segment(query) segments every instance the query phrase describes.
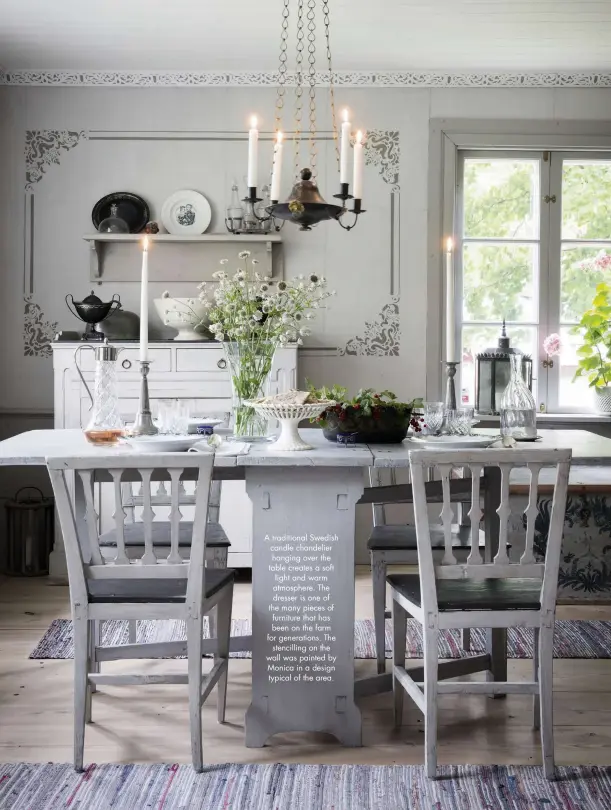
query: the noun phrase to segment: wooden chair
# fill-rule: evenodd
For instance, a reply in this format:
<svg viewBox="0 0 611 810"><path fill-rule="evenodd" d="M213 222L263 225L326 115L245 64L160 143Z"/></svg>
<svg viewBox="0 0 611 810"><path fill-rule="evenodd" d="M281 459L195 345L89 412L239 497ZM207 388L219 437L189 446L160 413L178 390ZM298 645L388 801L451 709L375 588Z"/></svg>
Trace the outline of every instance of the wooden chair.
<svg viewBox="0 0 611 810"><path fill-rule="evenodd" d="M388 524L386 513L387 502L372 503L373 526L367 545L370 555L372 579L373 606L376 647L377 671L382 674L386 669L385 644L385 619L391 615L386 610L386 582L388 565L408 565L417 563L416 527L404 524ZM471 538L470 527L460 522L452 527L452 548L459 559L464 560L470 550ZM432 527L431 538L435 556L442 553L444 540L442 528ZM369 471L370 487L379 487L381 483L380 468L371 467ZM464 494L451 491L451 502L456 503L460 511L464 500ZM467 627L462 634L462 646L465 651L470 650L470 631ZM390 487L397 487L396 468L389 468ZM482 550L485 544L484 532L480 532L478 541Z"/></svg>
<svg viewBox="0 0 611 810"><path fill-rule="evenodd" d="M188 684L193 769L201 771L203 766L202 747L201 706L218 682L217 709L219 723L224 722L234 571L205 567L208 503L214 456L200 454L122 455L102 457L56 458L47 461L65 543L74 634L74 763L77 770L82 770L85 723L91 721L91 697L96 684L126 685L158 683ZM180 619L186 621L188 641L100 647L94 632L94 624L113 619ZM140 558L130 559L125 540L125 512L122 499L123 479L142 480L144 541ZM184 654L188 655L187 674L150 675L142 674L99 674L99 662L123 659L161 658ZM116 552L112 560L105 559L100 544L94 498L94 480L110 480L114 483ZM153 515L150 486L152 477L170 482L170 544L166 558L153 545ZM190 554L186 560L180 554L180 526L179 491L182 474L196 478L194 519L192 523ZM212 669L206 676L202 676L202 619L216 606L218 611L218 634ZM68 478L73 470L80 478L84 491L88 536L79 540Z"/></svg>
<svg viewBox="0 0 611 810"><path fill-rule="evenodd" d="M521 447L516 449L493 449L470 451L411 451L410 456L418 549L419 575L390 575L387 579L392 593L394 650L393 683L396 726L401 724L404 690L425 715L425 763L428 776L434 778L436 774L437 701L440 694L530 694L535 696L535 728L540 723L545 777L554 778L553 730L553 643L557 584L571 450L543 450ZM509 628L514 627L533 627L535 641L534 676L531 682L438 682L444 678L456 677L456 662L438 663L438 638L440 630L465 627ZM465 564L458 563L453 552L451 531L450 476L453 467L471 468L471 513L472 549ZM499 551L490 563L482 559L477 538L481 516L480 501L481 472L489 466L501 467L501 495L499 509ZM510 517L509 482L511 471L518 466L526 466L530 472L529 500L525 515L525 548L518 561L512 562L507 555L508 522ZM542 467L555 467L556 476L549 532L544 560L537 560L534 550L534 540L539 473ZM443 493L441 516L444 534L444 557L439 565L433 559L424 473L433 466L440 470ZM424 666L410 671L405 669L406 621L408 613L421 623L424 642ZM484 668L491 669L490 663L484 662Z"/></svg>
<svg viewBox="0 0 611 810"><path fill-rule="evenodd" d="M228 551L231 544L228 537L219 521L221 492L221 481L212 481L210 487L208 518L206 526L206 565L210 567L226 569L228 564ZM127 556L131 558L138 558L142 556L144 544L144 524L136 519L136 509L144 505L143 492L134 492L133 482L123 482L122 487L122 502L127 518L124 529L124 536ZM167 556L170 543L170 525L168 521L154 521L153 526L153 546L161 556ZM117 543L116 530L112 529L100 535L100 545L104 558L109 559L115 556ZM179 552L185 558L189 556L192 531L192 521L183 520L180 525ZM155 493L151 493L151 504L152 508L171 506L171 499L165 487L165 482L160 481ZM187 492L182 480L179 485L179 505L194 506L195 496ZM130 643L136 643L137 633L137 622L129 621L128 630ZM208 617L210 638L215 636L215 618L214 613ZM99 637L101 629L96 628L96 633Z"/></svg>

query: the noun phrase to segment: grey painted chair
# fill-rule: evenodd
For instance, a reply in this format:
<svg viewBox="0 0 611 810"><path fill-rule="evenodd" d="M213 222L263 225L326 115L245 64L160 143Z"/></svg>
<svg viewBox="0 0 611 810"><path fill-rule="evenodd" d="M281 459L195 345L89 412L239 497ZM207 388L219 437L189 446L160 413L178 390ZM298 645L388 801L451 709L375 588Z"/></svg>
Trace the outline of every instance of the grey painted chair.
<svg viewBox="0 0 611 810"><path fill-rule="evenodd" d="M534 726L540 726L545 777L554 777L553 708L553 643L558 576L571 450L542 450L524 447L517 449L490 449L474 451L411 451L410 456L418 551L419 574L398 574L388 576L393 602L393 638L394 644L393 685L396 726L402 723L403 697L406 691L425 716L425 764L428 777L435 778L437 763L437 724L438 696L445 694L528 694L534 697ZM485 670L488 676L486 681L446 681L458 675L464 661L438 662L439 631L467 627L507 628L528 627L534 630L534 671L532 681L493 681L491 655L476 656L478 667L469 671ZM450 477L453 466L470 468L472 488L471 504L472 548L465 563L459 563L453 551L451 528ZM492 560L485 560L480 553L477 534L482 513L480 506L480 475L485 467L500 467L501 480L498 551ZM510 561L507 551L510 510L509 479L515 466L526 466L530 472L529 500L525 513L525 551L516 562ZM534 544L539 474L542 467L555 467L555 484L546 549L543 560L535 554ZM442 521L444 540L442 561L436 562L433 557L425 474L433 465L440 470L443 490ZM405 657L407 613L422 624L425 666L407 670Z"/></svg>
<svg viewBox="0 0 611 810"><path fill-rule="evenodd" d="M74 763L77 770L83 769L85 723L90 721L93 687L101 684L118 685L165 683L188 685L193 769L200 772L203 768L201 705L218 683L217 712L219 722L224 722L225 712L234 571L206 567L206 528L213 455L177 454L57 458L48 463L66 549L74 638ZM188 641L100 647L94 629L102 620L125 619L176 619L185 621ZM125 538L125 513L122 496L122 480L136 477L142 481L144 542L140 557L128 556ZM125 659L164 658L182 654L187 652L187 674L100 674L100 661ZM114 557L110 560L102 554L94 496L94 477L113 481L116 543ZM154 473L170 481L169 544L166 555L153 545L153 511L151 503L151 478ZM190 554L186 560L180 553L180 480L185 471L195 476L194 517L190 525ZM211 672L204 676L202 672L203 620L216 606L218 613L218 633ZM88 536L79 539L68 479L73 471L80 477L84 490Z"/></svg>
<svg viewBox="0 0 611 810"><path fill-rule="evenodd" d="M385 646L385 619L391 615L386 610L386 580L388 566L417 564L417 544L415 527L403 524L387 524L386 503L372 503L373 528L368 540L367 546L370 553L377 666L378 673L383 673L386 669ZM465 494L453 496L452 502L457 504L461 523L452 526L452 543L454 551L460 559L466 559L471 543L469 525L462 522L462 508ZM433 527L431 536L435 557L443 551L443 531L438 527ZM372 467L369 471L370 487L381 486L381 469ZM470 648L470 631L467 627L462 634L462 646L467 652ZM397 486L396 469L391 467L388 471L391 486ZM484 533L480 531L479 542L482 549L485 543Z"/></svg>
<svg viewBox="0 0 611 810"><path fill-rule="evenodd" d="M219 520L220 513L221 481L212 481L210 487L208 518L206 529L206 565L215 568L227 568L230 542ZM124 529L124 536L128 557L141 557L144 545L144 524L136 519L136 509L143 506L144 501L142 492L136 493L132 482L123 482L122 487L122 503L126 512L127 522ZM158 548L161 555L167 555L171 527L167 521L155 521L152 528L154 549ZM190 550L192 521L180 521L179 553L184 557L188 557ZM116 530L112 529L100 535L100 544L103 556L109 558L114 556L116 548ZM171 506L171 501L164 482L157 483L156 491L150 495L152 508ZM179 484L179 504L193 506L195 497L187 492L183 482ZM135 621L129 621L129 643L136 643L137 626ZM214 613L209 616L209 633L212 638L215 633L215 617Z"/></svg>

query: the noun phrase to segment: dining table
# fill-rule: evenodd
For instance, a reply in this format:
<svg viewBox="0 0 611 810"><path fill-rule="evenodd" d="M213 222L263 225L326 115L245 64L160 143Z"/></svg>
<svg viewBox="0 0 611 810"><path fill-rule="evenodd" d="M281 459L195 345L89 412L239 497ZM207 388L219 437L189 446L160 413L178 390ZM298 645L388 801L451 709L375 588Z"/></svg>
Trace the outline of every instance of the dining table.
<svg viewBox="0 0 611 810"><path fill-rule="evenodd" d="M296 452L278 451L272 443L253 443L245 455L216 455L213 477L223 480L245 479L247 493L253 505L252 620L252 699L245 718L245 745L260 748L276 733L294 731L329 732L346 746L361 746L362 730L359 702L368 696L393 689L390 672L355 679L354 654L355 592L355 529L358 504L412 502L411 484L366 487L368 468L409 468L409 453L416 443L408 439L401 444L339 444L328 441L318 429L301 429L301 434L313 449ZM80 429L31 430L0 442L0 466L45 464L47 459L74 456L98 456L102 470L105 458L118 454L140 454L144 451L124 442L117 447L101 448L88 443ZM581 430L541 430L537 448L572 448L572 481L580 481L580 469L611 466L611 439ZM486 653L443 663L446 678L487 670L496 681L507 679L507 650L505 630L488 629ZM484 472L484 527L488 552L495 553L499 538L497 509L500 503L500 472L489 466ZM75 518L82 531L84 519L82 496L75 487ZM464 488L467 501L471 482L458 480L452 486ZM56 551L62 547L61 534L56 530ZM232 640L232 649L243 649L238 638ZM433 497L438 482L427 483Z"/></svg>

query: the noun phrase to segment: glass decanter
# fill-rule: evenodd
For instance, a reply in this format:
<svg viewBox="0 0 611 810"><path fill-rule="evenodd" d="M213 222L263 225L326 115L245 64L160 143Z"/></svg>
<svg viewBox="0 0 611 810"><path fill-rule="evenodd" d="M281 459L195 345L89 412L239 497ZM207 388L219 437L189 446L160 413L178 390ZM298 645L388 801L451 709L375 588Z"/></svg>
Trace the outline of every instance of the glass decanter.
<svg viewBox="0 0 611 810"><path fill-rule="evenodd" d="M110 209L110 215L104 219L99 223L98 231L104 233L129 233L129 227L125 221L125 220L118 216L118 207L116 203L112 203Z"/></svg>
<svg viewBox="0 0 611 810"><path fill-rule="evenodd" d="M75 353L75 361L77 370L85 388L91 400L90 418L84 432L87 439L92 443L98 445L108 445L115 444L124 433L125 427L119 411L119 402L117 388L117 375L116 362L119 351L115 346L110 346L106 340L103 345L97 347L89 346L79 346ZM95 353L95 367L94 390L92 394L85 380L78 363L78 351L90 347Z"/></svg>
<svg viewBox="0 0 611 810"><path fill-rule="evenodd" d="M533 440L537 438L536 415L536 404L533 396L523 378L522 370L523 364L523 354L511 354L510 359L511 368L509 382L500 399L500 419L501 435L523 440L528 439Z"/></svg>

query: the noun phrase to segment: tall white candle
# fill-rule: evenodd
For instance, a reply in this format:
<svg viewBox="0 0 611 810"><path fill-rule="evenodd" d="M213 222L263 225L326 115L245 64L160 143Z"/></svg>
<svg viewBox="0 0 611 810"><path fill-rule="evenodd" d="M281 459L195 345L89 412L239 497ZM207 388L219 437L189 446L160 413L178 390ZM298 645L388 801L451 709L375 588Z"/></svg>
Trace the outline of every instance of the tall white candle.
<svg viewBox="0 0 611 810"><path fill-rule="evenodd" d="M343 121L341 127L340 158L340 183L349 183L349 167L350 145L351 124L348 118L348 109L343 109Z"/></svg>
<svg viewBox="0 0 611 810"><path fill-rule="evenodd" d="M251 128L249 129L248 148L248 161L247 184L249 188L257 186L258 172L258 137L257 120L256 116L252 116L251 121Z"/></svg>
<svg viewBox="0 0 611 810"><path fill-rule="evenodd" d="M139 358L141 362L148 360L148 239L146 236L143 241L141 281L140 314L140 347Z"/></svg>
<svg viewBox="0 0 611 810"><path fill-rule="evenodd" d="M452 362L456 362L455 333L455 283L453 265L453 239L448 237L446 245L446 352L446 361Z"/></svg>
<svg viewBox="0 0 611 810"><path fill-rule="evenodd" d="M271 190L270 196L272 201L278 201L280 197L281 174L282 168L283 143L282 141L283 137L282 132L278 131L274 150L273 169L272 173Z"/></svg>
<svg viewBox="0 0 611 810"><path fill-rule="evenodd" d="M354 161L353 184L352 194L355 199L362 200L363 194L363 133L359 130L356 135L356 141L354 147Z"/></svg>

